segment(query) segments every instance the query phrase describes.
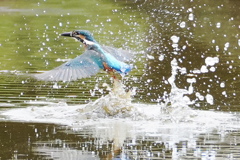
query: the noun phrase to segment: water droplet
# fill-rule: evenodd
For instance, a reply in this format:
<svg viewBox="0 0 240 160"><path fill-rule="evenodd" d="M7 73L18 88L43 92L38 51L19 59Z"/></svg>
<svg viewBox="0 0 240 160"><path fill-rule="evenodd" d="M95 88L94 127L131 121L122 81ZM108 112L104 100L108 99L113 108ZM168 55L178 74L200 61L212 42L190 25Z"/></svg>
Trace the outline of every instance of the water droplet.
<svg viewBox="0 0 240 160"><path fill-rule="evenodd" d="M54 89L58 89L62 87L56 83L52 86Z"/></svg>
<svg viewBox="0 0 240 160"><path fill-rule="evenodd" d="M179 46L177 44L173 45L175 44L172 45L173 48L177 48ZM179 53L175 52L171 52L176 55Z"/></svg>
<svg viewBox="0 0 240 160"><path fill-rule="evenodd" d="M185 45L181 48L184 50L188 47Z"/></svg>
<svg viewBox="0 0 240 160"><path fill-rule="evenodd" d="M169 39L171 39L173 43L178 43L180 39L180 37L174 35L170 37L172 38Z"/></svg>
<svg viewBox="0 0 240 160"><path fill-rule="evenodd" d="M230 45L230 43L228 41L226 44L225 42L224 49L226 51Z"/></svg>
<svg viewBox="0 0 240 160"><path fill-rule="evenodd" d="M225 87L225 83L223 82L221 82L220 85L221 88L224 88Z"/></svg>
<svg viewBox="0 0 240 160"><path fill-rule="evenodd" d="M189 20L192 21L194 20L194 16L193 13L190 13L188 17Z"/></svg>
<svg viewBox="0 0 240 160"><path fill-rule="evenodd" d="M211 94L207 94L205 97L207 102L208 103L212 105L214 104L214 99L212 95Z"/></svg>
<svg viewBox="0 0 240 160"><path fill-rule="evenodd" d="M164 55L162 53L159 57L159 61L163 61L164 59Z"/></svg>
<svg viewBox="0 0 240 160"><path fill-rule="evenodd" d="M220 28L221 27L221 23L219 22L217 23L216 24L216 28Z"/></svg>
<svg viewBox="0 0 240 160"><path fill-rule="evenodd" d="M196 83L196 78L188 78L187 81L189 83Z"/></svg>
<svg viewBox="0 0 240 160"><path fill-rule="evenodd" d="M148 83L152 81L152 79L148 79L147 81Z"/></svg>
<svg viewBox="0 0 240 160"><path fill-rule="evenodd" d="M226 97L227 95L226 91L223 91L222 94L223 95Z"/></svg>
<svg viewBox="0 0 240 160"><path fill-rule="evenodd" d="M209 70L212 72L215 72L216 70L216 68L215 67L211 67Z"/></svg>
<svg viewBox="0 0 240 160"><path fill-rule="evenodd" d="M205 60L206 65L208 66L212 66L216 64L217 63L219 63L219 58L217 57L207 57Z"/></svg>
<svg viewBox="0 0 240 160"><path fill-rule="evenodd" d="M154 56L147 54L147 58L150 59L154 59Z"/></svg>
<svg viewBox="0 0 240 160"><path fill-rule="evenodd" d="M182 28L185 28L186 26L186 22L181 22L179 26Z"/></svg>
<svg viewBox="0 0 240 160"><path fill-rule="evenodd" d="M203 101L204 100L204 96L203 96L198 92L194 95L196 95L196 98L197 96L199 100Z"/></svg>
<svg viewBox="0 0 240 160"><path fill-rule="evenodd" d="M203 65L200 70L202 74L203 73L207 73L208 71L207 66Z"/></svg>
<svg viewBox="0 0 240 160"><path fill-rule="evenodd" d="M190 8L186 11L188 12L192 12L193 11L192 8Z"/></svg>

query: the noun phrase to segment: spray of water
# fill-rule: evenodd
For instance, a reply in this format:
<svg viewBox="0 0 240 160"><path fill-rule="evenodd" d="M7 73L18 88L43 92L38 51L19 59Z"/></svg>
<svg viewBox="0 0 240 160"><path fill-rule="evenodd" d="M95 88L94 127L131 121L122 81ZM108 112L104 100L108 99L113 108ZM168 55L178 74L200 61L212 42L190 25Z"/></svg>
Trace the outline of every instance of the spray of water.
<svg viewBox="0 0 240 160"><path fill-rule="evenodd" d="M122 81L114 79L113 88L111 88L108 84L104 83L103 86L108 88L106 89L109 90L109 94L105 96L100 98L94 102L87 104L84 108L77 110L81 113L84 114L89 115L88 118L92 118L96 115L98 117L103 117L114 116L123 117L130 116L134 108L131 102L132 100L131 96L134 94L130 91L126 92L124 88L126 87L120 82Z"/></svg>
<svg viewBox="0 0 240 160"><path fill-rule="evenodd" d="M109 85L105 84L103 85L109 90L109 94L105 96L100 98L94 102L87 104L84 108L77 110L82 114L86 115L88 119L110 117L130 118L136 120L144 119L147 120L152 119L150 120L156 119L176 121L184 121L191 120L191 117L195 117L195 113L190 107L189 109L189 104L193 104L193 102L186 96L192 92L187 90L178 88L175 83L176 76L181 68L178 67L177 60L173 59L171 63L172 69L171 73L172 73L171 77L168 80L171 86L171 91L169 95L164 104L154 105L149 105L135 104L131 102L133 94L136 92L132 91L125 92L125 86L118 80L114 80L112 89Z"/></svg>
<svg viewBox="0 0 240 160"><path fill-rule="evenodd" d="M196 115L194 111L188 105L194 103L186 96L191 92L184 89L180 89L176 86L175 82L176 76L181 68L178 65L176 59L173 59L171 63L172 68L171 75L168 80L171 87L171 91L169 95L164 104L151 105L147 104L132 103L132 97L135 93L135 91L126 91L123 83L119 80L114 80L112 88L107 84L102 84L110 91L107 95L100 98L95 101L85 105L69 106L66 103L52 104L45 107L32 107L21 109L24 114L16 114L14 110L7 111L4 114L16 119L21 120L31 120L36 121L41 117L41 122L45 119L46 121L55 119L62 121L63 116L67 118L69 123L71 122L70 119L72 119L72 122L81 121L87 119L108 118L112 117L119 118L129 118L132 120L150 120L173 121L177 122L182 121L190 121ZM61 116L61 120L57 119ZM22 117L21 115L26 115ZM16 112L20 112L19 110Z"/></svg>

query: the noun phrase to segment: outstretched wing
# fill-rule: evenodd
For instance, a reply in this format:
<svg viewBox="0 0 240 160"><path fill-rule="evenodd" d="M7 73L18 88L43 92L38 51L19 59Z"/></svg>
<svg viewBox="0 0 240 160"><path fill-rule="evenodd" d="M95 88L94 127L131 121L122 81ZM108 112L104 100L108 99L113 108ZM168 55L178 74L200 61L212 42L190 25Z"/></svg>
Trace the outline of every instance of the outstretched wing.
<svg viewBox="0 0 240 160"><path fill-rule="evenodd" d="M92 50L87 50L81 55L71 60L52 70L44 72L44 73L40 74L36 74L33 76L39 80L50 81L71 81L97 74L100 68L103 68L101 60L101 56L96 52Z"/></svg>
<svg viewBox="0 0 240 160"><path fill-rule="evenodd" d="M126 50L121 49L108 46L102 46L103 49L108 53L115 57L117 60L126 62L128 61L132 61L134 57L134 55L130 52Z"/></svg>

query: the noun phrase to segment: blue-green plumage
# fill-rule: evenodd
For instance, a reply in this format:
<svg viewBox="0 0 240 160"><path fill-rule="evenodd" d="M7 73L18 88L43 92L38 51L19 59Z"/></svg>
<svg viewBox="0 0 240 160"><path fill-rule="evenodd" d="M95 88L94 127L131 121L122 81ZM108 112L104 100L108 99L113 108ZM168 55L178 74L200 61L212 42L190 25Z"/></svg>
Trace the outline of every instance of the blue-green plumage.
<svg viewBox="0 0 240 160"><path fill-rule="evenodd" d="M88 50L93 50L100 54L99 57L93 57L94 61L98 61L100 59L99 67L100 65L101 67L99 68L104 69L102 66L103 63L107 63L106 64L109 68L114 70L121 74L125 74L129 72L130 71L132 67L129 65L121 61L117 60L114 56L107 52L103 49L102 48L98 43L86 44L88 43L84 42L87 47Z"/></svg>
<svg viewBox="0 0 240 160"><path fill-rule="evenodd" d="M116 72L120 74L126 74L132 70L132 66L125 63L124 61L128 61L130 56L126 51L120 49L116 49L112 47L102 46L95 40L90 32L83 30L75 31L61 34L63 36L74 37L85 45L86 51L81 55L75 58L52 70L48 71L44 73L35 75L35 77L41 80L52 81L69 81L87 77L97 74L101 68L109 72Z"/></svg>

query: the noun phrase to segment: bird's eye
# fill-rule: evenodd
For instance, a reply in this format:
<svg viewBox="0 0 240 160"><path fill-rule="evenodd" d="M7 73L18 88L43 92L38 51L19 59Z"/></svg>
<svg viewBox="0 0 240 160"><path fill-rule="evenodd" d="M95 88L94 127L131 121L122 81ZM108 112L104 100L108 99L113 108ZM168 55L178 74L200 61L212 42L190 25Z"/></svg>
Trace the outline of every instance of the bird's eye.
<svg viewBox="0 0 240 160"><path fill-rule="evenodd" d="M74 31L73 30L72 35L76 35L76 32Z"/></svg>

